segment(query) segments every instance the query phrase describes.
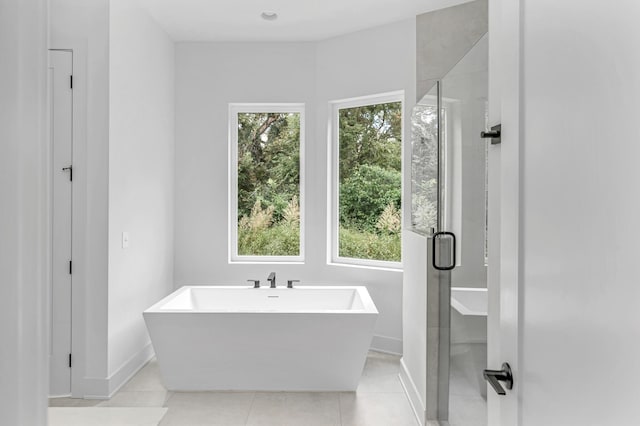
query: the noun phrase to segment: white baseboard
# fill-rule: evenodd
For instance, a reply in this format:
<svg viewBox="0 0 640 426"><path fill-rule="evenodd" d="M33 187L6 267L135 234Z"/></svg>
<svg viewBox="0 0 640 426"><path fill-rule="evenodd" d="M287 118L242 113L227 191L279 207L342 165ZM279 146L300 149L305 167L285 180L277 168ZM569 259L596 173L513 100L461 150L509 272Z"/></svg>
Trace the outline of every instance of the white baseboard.
<svg viewBox="0 0 640 426"><path fill-rule="evenodd" d="M83 388L79 397L86 399L93 399L104 400L109 398L108 384L108 380L106 378L88 377L83 377L82 384Z"/></svg>
<svg viewBox="0 0 640 426"><path fill-rule="evenodd" d="M397 355L402 355L403 344L402 340L390 337L384 336L374 335L372 341L370 348L375 351Z"/></svg>
<svg viewBox="0 0 640 426"><path fill-rule="evenodd" d="M154 357L154 351L151 342L149 343L117 369L114 373L109 376L108 380L109 398L110 398L132 377Z"/></svg>
<svg viewBox="0 0 640 426"><path fill-rule="evenodd" d="M399 375L400 381L416 418L420 426L425 426L426 412L425 407L420 397L418 390L407 369L403 359L400 360L400 366L401 366Z"/></svg>
<svg viewBox="0 0 640 426"><path fill-rule="evenodd" d="M105 378L100 378L84 377L84 399L109 399L154 356L154 351L150 342L125 362L113 373Z"/></svg>

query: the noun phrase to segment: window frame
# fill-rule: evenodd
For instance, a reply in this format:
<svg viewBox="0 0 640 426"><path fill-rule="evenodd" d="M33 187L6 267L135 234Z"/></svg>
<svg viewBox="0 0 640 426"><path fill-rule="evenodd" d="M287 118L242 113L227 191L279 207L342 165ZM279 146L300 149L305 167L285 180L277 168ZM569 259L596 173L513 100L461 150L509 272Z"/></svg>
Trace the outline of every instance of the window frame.
<svg viewBox="0 0 640 426"><path fill-rule="evenodd" d="M305 119L305 103L229 103L228 128L228 164L229 168L228 179L228 235L229 263L240 264L255 264L270 263L285 264L289 263L298 264L305 262L305 190L305 138L306 134ZM300 113L299 184L300 234L299 243L300 251L298 256L250 256L238 254L238 167L238 113Z"/></svg>
<svg viewBox="0 0 640 426"><path fill-rule="evenodd" d="M404 211L405 161L405 90L400 90L389 92L331 101L329 103L330 116L328 126L328 153L327 157L328 187L327 202L328 208L327 229L327 239L329 243L327 249L327 265L351 266L398 271L402 271L403 265L402 260L398 262L368 259L341 257L339 253L339 115L340 109L345 109L371 105L400 102L402 114L401 121L401 189L402 198L401 207L401 233L404 228L405 215Z"/></svg>

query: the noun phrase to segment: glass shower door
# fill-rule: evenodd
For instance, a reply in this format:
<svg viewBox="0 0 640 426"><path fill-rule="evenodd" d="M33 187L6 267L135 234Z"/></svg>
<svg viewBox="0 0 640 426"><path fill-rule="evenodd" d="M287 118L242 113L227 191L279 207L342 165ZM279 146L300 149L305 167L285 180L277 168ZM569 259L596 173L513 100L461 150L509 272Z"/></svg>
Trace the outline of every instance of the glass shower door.
<svg viewBox="0 0 640 426"><path fill-rule="evenodd" d="M448 421L451 426L487 426L486 397L487 385L482 376L487 357L487 154L489 141L480 137L481 131L487 130L488 112L488 38L486 34L441 81L441 150L443 192L442 215L445 228L453 232L457 237L455 269L451 271L449 371L449 400Z"/></svg>
<svg viewBox="0 0 640 426"><path fill-rule="evenodd" d="M488 66L488 40L485 34L442 80L434 83L433 87L415 106L412 116L411 210L411 230L427 237L426 327L427 331L425 408L427 420L448 421L450 426L487 426L486 396L487 386L482 374L486 366L487 336L487 152L489 141L480 137L481 131L487 130Z"/></svg>

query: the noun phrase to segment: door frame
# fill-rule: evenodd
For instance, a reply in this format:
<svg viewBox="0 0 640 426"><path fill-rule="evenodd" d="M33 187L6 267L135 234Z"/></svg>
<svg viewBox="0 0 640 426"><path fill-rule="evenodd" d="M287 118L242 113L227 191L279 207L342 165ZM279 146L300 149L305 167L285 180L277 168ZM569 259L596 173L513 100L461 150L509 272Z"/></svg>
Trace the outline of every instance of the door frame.
<svg viewBox="0 0 640 426"><path fill-rule="evenodd" d="M497 190L490 196L489 215L490 230L494 225L489 237L488 286L489 290L488 329L488 368L499 369L503 361L510 364L514 378L513 388L504 396L498 396L492 389L488 388L488 423L492 425L513 426L522 424L522 339L523 312L522 269L522 182L521 178L523 147L521 119L522 41L521 11L524 0L509 1L489 0L490 68L490 125L502 124L502 144L490 147L490 160L489 188Z"/></svg>
<svg viewBox="0 0 640 426"><path fill-rule="evenodd" d="M56 225L53 220L54 216L54 200L53 200L55 180L53 177L55 172L62 173L64 172L53 168L54 153L56 148L54 142L51 138L47 144L47 173L49 177L47 187L47 217L49 229L47 247L47 259L48 263L47 268L48 279L47 300L47 309L51 310L53 301L53 286L54 282L53 267L53 259L55 251L53 237L53 230ZM72 347L73 343L73 285L74 279L71 268L73 264L70 264L70 282L69 301L68 308L70 312L69 334L70 342L69 352L73 353ZM71 205L69 210L70 239L71 244L69 256L70 256L70 262L73 258L73 242L74 228L73 211L74 201L73 197L74 193L74 187L73 180L70 181L70 201ZM74 125L75 121L73 108L74 104L73 87L71 87L71 139L70 143L71 157L71 166L73 166L74 130ZM73 75L73 52L68 49L48 49L48 59L49 69L51 66L51 52L65 52L69 53L71 62L70 74ZM54 100L50 98L47 105L48 113L48 127L50 130L50 135L55 124L52 120L51 108ZM72 389L72 380L71 376L73 369L70 364L69 381L69 395L71 395ZM53 330L53 323L47 329L47 335ZM49 79L47 85L53 85L53 81ZM53 336L48 336L48 340L52 346L51 340ZM48 392L51 398L51 386L49 386ZM48 96L50 97L52 92L48 89ZM71 175L65 173L65 179ZM48 317L51 317L52 313L50 311ZM49 364L49 371L53 367ZM65 395L52 395L55 397Z"/></svg>
<svg viewBox="0 0 640 426"><path fill-rule="evenodd" d="M85 396L84 388L86 379L83 374L85 361L85 329L84 325L86 315L84 306L86 277L85 232L87 198L86 193L86 171L84 167L86 162L81 160L86 157L86 140L87 136L86 115L87 96L86 73L86 47L72 42L63 42L58 46L53 43L47 51L63 51L71 53L73 82L72 95L72 164L74 168L73 173L71 220L72 238L71 236L72 280L73 286L71 304L71 350L72 356L71 379L71 397L80 398ZM52 213L51 197L52 183L47 190L49 217ZM47 258L50 263L53 254L51 244L47 246ZM48 152L48 162L52 153ZM49 307L50 300L47 301Z"/></svg>

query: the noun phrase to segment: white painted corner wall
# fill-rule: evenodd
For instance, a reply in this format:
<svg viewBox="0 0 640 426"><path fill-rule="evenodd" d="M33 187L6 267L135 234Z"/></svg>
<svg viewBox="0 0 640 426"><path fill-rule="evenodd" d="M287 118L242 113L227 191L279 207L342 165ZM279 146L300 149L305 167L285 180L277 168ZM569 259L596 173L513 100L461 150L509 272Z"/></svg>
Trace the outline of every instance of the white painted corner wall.
<svg viewBox="0 0 640 426"><path fill-rule="evenodd" d="M149 15L135 0L110 0L109 45L109 231L108 357L109 393L113 392L153 354L142 314L144 310L171 292L173 287L174 157L174 43ZM122 232L129 233L129 246L123 249Z"/></svg>
<svg viewBox="0 0 640 426"><path fill-rule="evenodd" d="M403 230L403 248L405 255L405 266L403 288L404 293L402 314L403 318L403 343L404 349L401 364L400 379L418 420L423 424L426 418L427 360L427 261L428 254L427 250L428 238L408 230Z"/></svg>
<svg viewBox="0 0 640 426"><path fill-rule="evenodd" d="M246 280L256 278L264 281L271 270L276 272L280 283L287 279L301 279L303 283L365 284L380 312L372 347L390 352L402 353L402 271L327 265L327 132L329 101L400 90L405 90L405 148L409 142L409 117L415 95L415 20L412 19L314 43L178 43L176 49L176 136L175 285L235 284L246 285ZM306 106L306 172L305 181L306 235L304 264L228 264L228 215L227 201L228 173L228 104L232 102L243 103L304 102Z"/></svg>

